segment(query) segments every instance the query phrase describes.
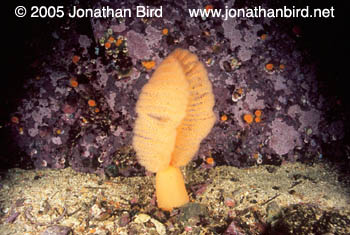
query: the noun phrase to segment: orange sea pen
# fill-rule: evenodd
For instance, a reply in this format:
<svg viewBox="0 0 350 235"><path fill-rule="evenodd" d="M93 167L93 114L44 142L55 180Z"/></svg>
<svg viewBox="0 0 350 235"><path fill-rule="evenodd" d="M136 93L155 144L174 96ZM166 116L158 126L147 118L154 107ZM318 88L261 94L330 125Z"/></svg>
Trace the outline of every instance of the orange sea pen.
<svg viewBox="0 0 350 235"><path fill-rule="evenodd" d="M142 89L136 105L136 112L138 116L135 123L133 141L133 146L136 152L139 163L145 167L148 171L156 172L156 194L158 207L167 210L171 210L175 207L181 206L190 201L184 183L183 177L179 167L185 166L192 158L198 150L201 141L207 136L215 122L215 116L213 112L214 100L211 84L207 76L206 70L202 63L198 61L197 56L186 50L180 49L176 49L157 68L148 82Z"/></svg>

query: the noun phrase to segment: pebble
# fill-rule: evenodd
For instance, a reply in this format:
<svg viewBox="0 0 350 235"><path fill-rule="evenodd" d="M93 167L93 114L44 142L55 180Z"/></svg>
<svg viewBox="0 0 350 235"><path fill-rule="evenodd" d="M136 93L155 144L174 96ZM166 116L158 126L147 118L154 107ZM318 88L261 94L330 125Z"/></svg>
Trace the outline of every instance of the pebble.
<svg viewBox="0 0 350 235"><path fill-rule="evenodd" d="M55 225L47 228L44 232L40 233L40 235L69 235L73 234L73 232L71 228L66 226L56 225Z"/></svg>
<svg viewBox="0 0 350 235"><path fill-rule="evenodd" d="M130 216L128 212L124 212L121 216L119 220L119 226L122 227L126 226L130 221Z"/></svg>
<svg viewBox="0 0 350 235"><path fill-rule="evenodd" d="M149 215L145 214L139 214L135 216L134 222L139 223L145 223L149 221L153 223L155 227L157 232L161 235L165 235L166 233L166 229L164 225L157 220L150 217Z"/></svg>
<svg viewBox="0 0 350 235"><path fill-rule="evenodd" d="M61 145L62 143L62 141L60 137L53 137L52 139L52 143L56 144L57 145Z"/></svg>
<svg viewBox="0 0 350 235"><path fill-rule="evenodd" d="M139 214L135 216L134 222L139 223L145 223L150 220L151 217L149 215L145 214Z"/></svg>

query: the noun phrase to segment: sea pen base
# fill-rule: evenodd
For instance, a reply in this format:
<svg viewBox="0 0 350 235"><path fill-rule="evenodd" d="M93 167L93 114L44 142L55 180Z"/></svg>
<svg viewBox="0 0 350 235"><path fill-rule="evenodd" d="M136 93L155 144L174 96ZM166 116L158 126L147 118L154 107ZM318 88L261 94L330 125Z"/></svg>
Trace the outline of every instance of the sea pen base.
<svg viewBox="0 0 350 235"><path fill-rule="evenodd" d="M171 166L170 165L167 169L157 172L156 177L156 194L158 207L164 210L171 211L175 207L179 207L189 202L189 197L186 190L183 177L181 172L179 168Z"/></svg>

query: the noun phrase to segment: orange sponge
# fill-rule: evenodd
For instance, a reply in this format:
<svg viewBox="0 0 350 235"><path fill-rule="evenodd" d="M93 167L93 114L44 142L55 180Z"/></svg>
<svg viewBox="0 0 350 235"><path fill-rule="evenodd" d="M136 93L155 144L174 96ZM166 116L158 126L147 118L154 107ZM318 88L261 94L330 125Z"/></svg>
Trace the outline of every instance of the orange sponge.
<svg viewBox="0 0 350 235"><path fill-rule="evenodd" d="M185 166L192 158L198 150L200 143L210 131L216 119L212 109L214 105L214 97L209 79L205 68L195 55L186 50L181 49L177 49L166 58L158 67L147 84L143 87L136 106L136 112L138 116L135 123L133 141L133 146L136 152L139 163L145 167L148 171L157 172L156 181L156 191L158 206L163 209L168 210L182 205L189 201L182 176L178 167Z"/></svg>

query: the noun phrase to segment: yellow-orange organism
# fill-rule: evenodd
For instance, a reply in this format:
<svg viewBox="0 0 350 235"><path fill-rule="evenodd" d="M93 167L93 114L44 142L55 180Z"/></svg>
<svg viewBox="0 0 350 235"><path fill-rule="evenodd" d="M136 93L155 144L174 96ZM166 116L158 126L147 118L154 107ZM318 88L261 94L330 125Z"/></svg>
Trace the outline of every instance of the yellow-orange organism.
<svg viewBox="0 0 350 235"><path fill-rule="evenodd" d="M72 62L76 64L79 62L80 58L79 56L75 55L72 57Z"/></svg>
<svg viewBox="0 0 350 235"><path fill-rule="evenodd" d="M88 105L91 107L95 107L96 105L96 104L95 100L91 99L89 100L88 101Z"/></svg>
<svg viewBox="0 0 350 235"><path fill-rule="evenodd" d="M223 114L220 119L221 119L222 122L224 122L228 120L228 116L225 114Z"/></svg>
<svg viewBox="0 0 350 235"><path fill-rule="evenodd" d="M69 82L70 84L70 86L75 87L73 88L78 87L78 83L76 78L74 77L72 77Z"/></svg>
<svg viewBox="0 0 350 235"><path fill-rule="evenodd" d="M104 44L104 45L106 49L109 49L111 47L111 43L109 41Z"/></svg>
<svg viewBox="0 0 350 235"><path fill-rule="evenodd" d="M266 40L267 36L267 34L263 34L260 36L261 40Z"/></svg>
<svg viewBox="0 0 350 235"><path fill-rule="evenodd" d="M255 116L254 120L256 123L260 123L261 121L261 119L262 111L258 109L259 110L257 110L254 112Z"/></svg>
<svg viewBox="0 0 350 235"><path fill-rule="evenodd" d="M215 163L213 158L212 157L208 157L206 160L206 163L212 165Z"/></svg>
<svg viewBox="0 0 350 235"><path fill-rule="evenodd" d="M260 117L261 117L262 111L261 110L257 110L254 112L255 116Z"/></svg>
<svg viewBox="0 0 350 235"><path fill-rule="evenodd" d="M153 69L154 68L156 64L155 61L143 61L141 62L143 66L143 67L147 69L148 70Z"/></svg>
<svg viewBox="0 0 350 235"><path fill-rule="evenodd" d="M254 120L256 123L260 123L261 121L261 117L256 116L254 119Z"/></svg>
<svg viewBox="0 0 350 235"><path fill-rule="evenodd" d="M244 121L249 124L253 122L253 115L249 114L245 114L243 117Z"/></svg>
<svg viewBox="0 0 350 235"><path fill-rule="evenodd" d="M272 71L274 67L275 66L271 63L269 63L265 65L265 69L268 71Z"/></svg>
<svg viewBox="0 0 350 235"><path fill-rule="evenodd" d="M166 28L165 27L162 31L162 34L166 36L167 35L168 35L169 30Z"/></svg>
<svg viewBox="0 0 350 235"><path fill-rule="evenodd" d="M214 97L211 84L207 76L206 70L202 63L198 61L197 56L186 50L180 49L176 49L157 68L148 82L142 89L137 102L136 107L137 118L135 123L133 141L133 146L136 152L139 163L145 167L148 171L156 172L156 194L158 207L167 210L171 210L175 207L179 207L190 201L184 184L184 180L179 167L185 166L192 158L198 150L201 141L207 136L215 122L215 116L213 112L214 101Z"/></svg>
<svg viewBox="0 0 350 235"><path fill-rule="evenodd" d="M259 157L259 153L254 153L253 156L256 161Z"/></svg>
<svg viewBox="0 0 350 235"><path fill-rule="evenodd" d="M108 42L110 43L114 43L115 42L115 38L111 36L110 38L109 36Z"/></svg>
<svg viewBox="0 0 350 235"><path fill-rule="evenodd" d="M11 118L11 122L15 124L19 124L19 118L16 116L12 116Z"/></svg>
<svg viewBox="0 0 350 235"><path fill-rule="evenodd" d="M208 10L213 10L214 9L213 5L209 4L205 6L205 9L208 13L210 11Z"/></svg>
<svg viewBox="0 0 350 235"><path fill-rule="evenodd" d="M121 37L119 37L116 42L116 46L120 46L122 44L123 40Z"/></svg>

